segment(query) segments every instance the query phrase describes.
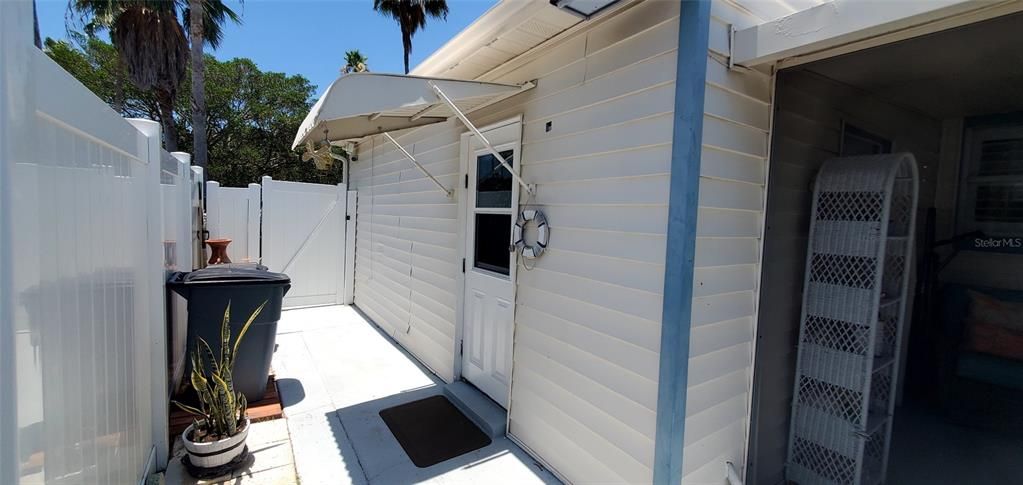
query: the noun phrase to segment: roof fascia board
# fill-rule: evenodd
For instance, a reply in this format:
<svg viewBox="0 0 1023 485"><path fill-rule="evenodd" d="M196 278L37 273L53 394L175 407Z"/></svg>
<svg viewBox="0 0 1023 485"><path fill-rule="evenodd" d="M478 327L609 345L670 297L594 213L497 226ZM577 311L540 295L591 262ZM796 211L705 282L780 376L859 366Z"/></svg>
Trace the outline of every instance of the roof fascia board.
<svg viewBox="0 0 1023 485"><path fill-rule="evenodd" d="M553 47L568 41L585 32L611 19L615 16L639 4L642 0L624 0L613 4L595 16L588 19L579 18L579 22L521 54L503 63L476 78L482 81L493 82L523 66L547 52Z"/></svg>
<svg viewBox="0 0 1023 485"><path fill-rule="evenodd" d="M735 64L750 67L791 57L834 48L914 27L939 21L971 12L1015 2L998 2L971 0L941 0L876 2L860 0L834 0L769 22L736 31L733 46L732 59Z"/></svg>
<svg viewBox="0 0 1023 485"><path fill-rule="evenodd" d="M409 74L420 75L441 75L455 65L469 53L475 51L497 38L499 34L524 22L545 6L545 2L514 0L503 0L487 11L471 24L452 38L413 69Z"/></svg>

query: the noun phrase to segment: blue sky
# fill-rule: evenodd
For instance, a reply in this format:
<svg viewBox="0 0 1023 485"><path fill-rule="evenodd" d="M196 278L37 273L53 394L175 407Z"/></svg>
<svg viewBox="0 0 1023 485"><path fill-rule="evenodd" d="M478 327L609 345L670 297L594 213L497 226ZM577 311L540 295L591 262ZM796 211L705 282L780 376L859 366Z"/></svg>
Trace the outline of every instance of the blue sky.
<svg viewBox="0 0 1023 485"><path fill-rule="evenodd" d="M248 0L241 4L234 0L225 1L243 17L242 25L228 27L221 47L212 54L219 58L247 57L255 61L261 69L303 75L316 85L318 95L337 77L345 49L359 49L369 60L370 69L377 72L403 72L401 35L396 21L372 11L372 0ZM447 0L450 11L446 22L430 19L425 30L418 32L414 38L410 66L413 67L473 21L494 4L496 0ZM41 33L43 37L65 38L66 0L37 0Z"/></svg>

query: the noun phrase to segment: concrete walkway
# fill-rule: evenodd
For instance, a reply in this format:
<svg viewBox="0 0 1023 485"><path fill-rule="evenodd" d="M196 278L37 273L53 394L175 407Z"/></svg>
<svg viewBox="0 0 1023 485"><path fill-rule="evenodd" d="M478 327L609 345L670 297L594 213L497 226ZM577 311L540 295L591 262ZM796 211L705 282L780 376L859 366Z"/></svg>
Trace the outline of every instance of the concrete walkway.
<svg viewBox="0 0 1023 485"><path fill-rule="evenodd" d="M439 393L443 383L419 364L352 307L334 306L285 311L278 328L277 349L273 362L290 433L296 470L302 485L347 483L362 484L393 484L425 482L446 484L471 483L501 484L558 483L556 479L507 438L501 437L485 448L426 468L417 468L407 456L379 416L379 410Z"/></svg>
<svg viewBox="0 0 1023 485"><path fill-rule="evenodd" d="M249 449L250 455L242 467L229 475L202 480L190 477L180 459L186 454L180 438L176 439L174 444L173 457L169 462L165 477L165 483L169 485L205 485L220 484L243 485L291 485L297 483L292 450L290 445L287 424L283 419L251 423L246 445Z"/></svg>

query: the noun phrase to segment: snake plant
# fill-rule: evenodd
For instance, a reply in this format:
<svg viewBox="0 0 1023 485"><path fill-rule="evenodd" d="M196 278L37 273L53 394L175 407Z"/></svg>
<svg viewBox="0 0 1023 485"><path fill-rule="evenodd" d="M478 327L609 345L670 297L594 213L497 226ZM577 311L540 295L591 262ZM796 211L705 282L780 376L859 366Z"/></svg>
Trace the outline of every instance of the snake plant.
<svg viewBox="0 0 1023 485"><path fill-rule="evenodd" d="M190 378L190 382L199 399L198 408L175 401L176 406L195 416L193 441L197 441L201 438L217 440L225 439L238 433L240 426L244 423L247 405L244 395L234 390L233 369L241 340L268 302L263 302L249 317L232 344L231 342L230 319L231 304L229 302L225 311L220 332L221 343L219 356L215 355L210 346L201 336L197 338L195 348L190 356L192 368Z"/></svg>

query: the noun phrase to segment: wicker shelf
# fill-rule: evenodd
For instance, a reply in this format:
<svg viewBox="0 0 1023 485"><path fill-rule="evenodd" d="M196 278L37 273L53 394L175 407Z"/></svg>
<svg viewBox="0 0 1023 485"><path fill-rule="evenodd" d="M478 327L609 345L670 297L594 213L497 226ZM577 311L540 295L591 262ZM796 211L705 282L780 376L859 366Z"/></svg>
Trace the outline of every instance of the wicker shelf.
<svg viewBox="0 0 1023 485"><path fill-rule="evenodd" d="M788 480L807 485L818 483L841 484L884 483L898 375L897 368L908 287L907 271L911 266L917 194L917 169L913 155L901 154L832 159L825 163L816 178L808 245L795 384L786 473Z"/></svg>

